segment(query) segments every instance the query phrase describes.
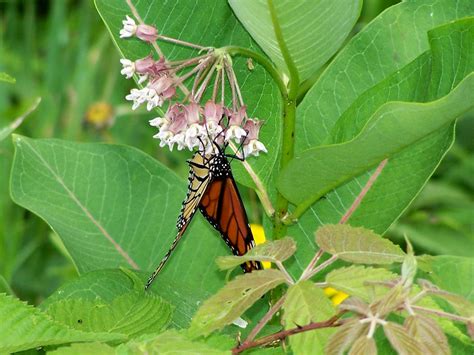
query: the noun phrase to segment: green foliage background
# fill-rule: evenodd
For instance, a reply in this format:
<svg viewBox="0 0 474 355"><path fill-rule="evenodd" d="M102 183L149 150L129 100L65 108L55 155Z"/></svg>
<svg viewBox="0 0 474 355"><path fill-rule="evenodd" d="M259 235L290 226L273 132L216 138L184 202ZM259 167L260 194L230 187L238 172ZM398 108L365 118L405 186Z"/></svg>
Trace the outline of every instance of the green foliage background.
<svg viewBox="0 0 474 355"><path fill-rule="evenodd" d="M150 271L162 256L174 236L174 226L161 221L175 219L181 202L166 196L184 196L188 153L161 150L151 137L154 133L147 123L154 113L133 112L123 98L133 85L120 76L120 57L108 32L91 1L80 1L8 1L0 3L0 73L8 73L16 82L7 77L0 81L0 128L9 125L32 105L36 97L42 97L41 105L15 132L25 137L67 139L71 144L53 140L36 141L20 136L0 141L0 291L42 307L63 320L67 318L55 302L58 292L64 292L73 299L79 294L90 301L99 298L106 304L112 301L101 287L101 282L114 283L116 294L133 299L134 281L119 271L93 271L126 265ZM405 167L398 171L399 181L375 193L385 196L384 203L390 206L392 194L402 195L394 204L392 212L372 218L380 201L374 202L369 195L366 205L354 215L353 221L375 229L403 246L403 235L408 234L418 254L445 255L472 257L474 246L474 182L474 145L472 139L474 111L460 119L452 131L416 144L414 149L400 153L394 160ZM441 74L427 73L429 58L423 53L431 47L433 52L447 50L436 46L436 37L426 38L426 31L457 17L453 12L431 20L429 9L409 21L409 9L384 13L370 25L377 32L398 15L415 34L413 43L397 36L397 29L386 29L394 39L393 46L404 47L396 61L381 57L378 64L362 58L351 67L341 67L364 43L364 37L341 52L329 70L312 78L308 62L299 63L303 79L323 78L307 94L298 108L298 130L305 133L297 140L296 152L321 143L338 143L352 138L366 122L360 121L348 130L343 121L355 116L366 117L378 114L363 107L371 98L380 106L389 101L432 101L449 93L452 83L443 83ZM160 296L179 305L179 310L157 327L170 323L180 327L188 324L200 301L214 293L223 285L225 276L216 269L214 258L229 253L206 222L198 217L175 255L176 263L170 264L163 274ZM260 66L249 81L244 59L236 59L236 67L253 114L266 119L262 139L268 147L280 147L278 119L281 105L276 86ZM300 243L304 243L318 226L338 218L334 211L344 211L358 185L363 185L370 175L351 173L357 179L339 188L309 208L321 221L308 212L289 232ZM226 2L214 8L216 18L209 16L208 24L225 27L216 43L212 35L188 28L189 40L220 46L230 43L258 50L258 45L234 17L219 19L218 13L230 13ZM236 167L236 173L252 222L268 225L252 189L253 183L242 168ZM373 83L361 82L330 97L323 95L340 74L358 70L371 71L376 77ZM97 226L88 218L81 219L80 214L85 208L100 219L103 229L122 240L131 260L125 260L118 254L111 256L113 249L106 239L95 240ZM364 3L361 15L349 39L365 28L367 37L372 34L365 26L394 1L371 0ZM88 112L97 102L106 103L113 110L114 122L111 127L99 129L83 122ZM275 149L254 163L254 168L266 185L272 184L271 173L278 162ZM441 282L469 267L448 258L429 265L440 277ZM108 326L97 330L95 341L122 339L137 331L132 325L122 332L111 332ZM416 190L404 191L403 175L418 180L415 189L421 188L434 169L434 174L408 209L404 209ZM315 253L311 247L299 251L290 269L295 272ZM159 24L187 9L185 1L184 10L179 7L168 13L156 8L152 22ZM402 87L410 81L427 81L427 89L406 94ZM443 288L468 296L471 288L454 280ZM66 192L59 195L60 186L73 186L85 203L75 203ZM142 304L144 314L152 304L157 309L169 306L154 294L148 304ZM136 148L82 145L73 142L101 142L131 146ZM114 1L96 1L103 13L114 12ZM90 172L98 163L104 168L76 183L77 172ZM181 58L189 53L165 45L164 49L174 58ZM147 47L120 48L127 57L127 49L136 57L146 53ZM163 346L184 336L177 332L164 336ZM182 29L178 24L167 28L168 34L178 36ZM438 167L438 161L450 144L453 133L457 139ZM113 219L140 221L124 228ZM110 312L106 316L112 325L122 316ZM12 199L10 195L10 173L13 167L13 179L22 183L12 186ZM312 119L316 111L324 112L325 122ZM431 160L422 160L425 149L432 149ZM124 14L116 12L116 21L106 23L119 25ZM389 62L402 71L385 78L393 69ZM336 275L332 275L333 285L343 287ZM402 213L400 219L391 225L394 213ZM73 341L77 333L68 330L66 336ZM200 250L206 250L206 259L196 257ZM153 157L171 170L156 166ZM188 272L182 273L182 263L189 263ZM79 283L75 283L78 273L86 273ZM370 91L391 93L378 97ZM329 59L322 53L318 65ZM54 197L45 205L44 194ZM345 97L344 107L340 107L340 96ZM14 144L18 150L14 167ZM99 180L108 181L106 191ZM27 171L38 171L37 175L23 174ZM153 237L159 235L163 238L160 244ZM130 206L129 211L117 208L124 205ZM436 93L428 84L435 81ZM118 28L109 28L116 37ZM281 58L271 57L283 66ZM374 48L367 45L368 56ZM35 345L55 343L38 341ZM55 219L61 213L65 219ZM358 96L369 88L364 97Z"/></svg>

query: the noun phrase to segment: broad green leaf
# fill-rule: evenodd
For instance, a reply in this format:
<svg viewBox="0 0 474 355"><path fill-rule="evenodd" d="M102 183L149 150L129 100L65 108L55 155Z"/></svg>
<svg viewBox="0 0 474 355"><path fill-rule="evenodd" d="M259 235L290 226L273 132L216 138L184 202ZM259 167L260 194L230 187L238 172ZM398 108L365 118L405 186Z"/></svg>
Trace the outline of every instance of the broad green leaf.
<svg viewBox="0 0 474 355"><path fill-rule="evenodd" d="M348 320L344 325L343 325L336 330L332 335L326 345L325 350L325 354L330 355L335 355L344 354L345 352L351 345L355 340L365 334L369 327L365 324L360 323L358 318Z"/></svg>
<svg viewBox="0 0 474 355"><path fill-rule="evenodd" d="M107 344L101 343L76 343L69 346L61 347L57 349L52 351L48 351L48 354L55 355L79 355L83 354L92 355L115 355L116 353L115 349Z"/></svg>
<svg viewBox="0 0 474 355"><path fill-rule="evenodd" d="M374 287L369 284L370 282L391 281L399 276L383 268L376 268L353 265L352 266L339 268L334 270L327 274L325 280L328 285L329 286L346 293L352 296L356 296L368 302L371 298L371 294L370 290ZM381 289L378 286L376 290Z"/></svg>
<svg viewBox="0 0 474 355"><path fill-rule="evenodd" d="M169 330L157 336L151 337L150 336L132 340L125 344L120 345L117 349L116 353L119 355L138 354L148 353L155 354L186 354L205 355L209 354L216 355L230 354L230 351L224 351L213 347L203 342L193 341L186 337L186 335L175 330Z"/></svg>
<svg viewBox="0 0 474 355"><path fill-rule="evenodd" d="M435 354L446 355L451 354L447 338L446 336L435 320L421 315L414 316L409 316L405 319L404 326L409 335L417 340L425 348L424 352L430 354Z"/></svg>
<svg viewBox="0 0 474 355"><path fill-rule="evenodd" d="M443 329L444 333L460 341L465 344L470 344L472 343L468 336L462 331L460 329L457 324L450 320L445 318L437 317L433 319L435 319L440 327ZM432 296L422 297L422 299L415 304L425 308L432 309L438 311L446 311L436 302ZM412 297L419 293L421 290L417 285L413 285L410 297Z"/></svg>
<svg viewBox="0 0 474 355"><path fill-rule="evenodd" d="M460 315L470 317L474 317L474 303L472 303L465 298L459 295L446 291L442 290L438 287L426 280L418 279L418 282L422 289L428 292L435 297L443 299L452 305Z"/></svg>
<svg viewBox="0 0 474 355"><path fill-rule="evenodd" d="M228 283L214 295L207 299L198 310L191 323L190 333L193 337L201 335L208 335L213 331L219 329L232 322L239 317L268 291L285 282L286 278L281 271L274 269L258 270L248 274L238 276L233 280Z"/></svg>
<svg viewBox="0 0 474 355"><path fill-rule="evenodd" d="M22 124L26 117L36 109L41 101L40 97L39 99L36 99L34 103L24 114L17 118L11 123L7 126L2 128L0 128L0 141L4 140L7 137L17 128Z"/></svg>
<svg viewBox="0 0 474 355"><path fill-rule="evenodd" d="M300 81L306 80L313 74L336 52L350 32L360 14L362 1L345 0L341 1L321 0L308 0L302 1L280 0L269 1L263 0L229 0L229 3L241 22L254 39L279 68L288 75L289 71L285 61L281 46L278 41L273 23L274 20L281 29L282 39L287 47L288 53L298 72ZM270 6L275 8L275 18L272 22Z"/></svg>
<svg viewBox="0 0 474 355"><path fill-rule="evenodd" d="M474 278L474 258L468 258L449 256L435 256L427 258L430 269L430 277L436 285L442 289L462 296L471 302L474 302L474 285L472 281Z"/></svg>
<svg viewBox="0 0 474 355"><path fill-rule="evenodd" d="M318 81L299 106L296 133L296 151L300 152L331 141L331 132L339 118L349 109L354 111L350 121L351 125L345 125L347 130L356 132L353 127L363 127L370 116L383 104L390 101L420 101L436 99L428 96L429 86L437 87L440 95L446 94L473 70L473 54L468 48L473 42L467 29L469 19L451 23L458 18L474 15L474 3L469 0L442 1L430 0L404 1L387 10L351 40L324 72ZM373 229L382 234L398 217L417 194L431 175L453 140L453 130L434 134L392 157L351 218L349 223ZM291 270L295 275L302 270L312 257L316 249L310 232L322 224L337 223L349 208L366 184L373 171L361 175L326 195L323 199L312 205L309 209L288 232L299 244ZM367 108L359 117L357 113L364 101L355 102L360 97L379 84L381 89L363 97L368 101ZM446 65L457 69L458 75L449 78L444 75ZM431 41L432 52L428 57L422 56ZM427 37L427 31L444 23L449 24L433 31Z"/></svg>
<svg viewBox="0 0 474 355"><path fill-rule="evenodd" d="M9 295L14 295L14 293L10 286L3 276L1 274L0 277L0 293L3 293Z"/></svg>
<svg viewBox="0 0 474 355"><path fill-rule="evenodd" d="M392 346L399 354L421 355L425 354L421 345L412 335L408 334L406 329L400 325L392 322L387 322L383 327L384 332L386 336L390 342Z"/></svg>
<svg viewBox="0 0 474 355"><path fill-rule="evenodd" d="M12 77L6 73L2 72L0 72L0 82L4 82L12 84L16 83L16 79Z"/></svg>
<svg viewBox="0 0 474 355"><path fill-rule="evenodd" d="M358 338L354 343L351 348L349 352L349 355L376 355L377 353L377 347L375 342L373 338L369 338L368 339L366 335L363 335Z"/></svg>
<svg viewBox="0 0 474 355"><path fill-rule="evenodd" d="M317 229L316 236L316 243L325 251L343 260L355 263L376 264L390 264L394 262L402 262L404 257L404 252L396 245L371 231L361 227L352 227L348 225L326 225Z"/></svg>
<svg viewBox="0 0 474 355"><path fill-rule="evenodd" d="M164 0L154 0L152 1L134 1L135 8L145 22L156 26L161 34L205 46L221 47L232 45L240 46L258 51L258 47L236 18L226 1L202 0L196 1L175 1L171 3ZM248 108L249 117L256 117L266 121L261 130L260 137L268 149L269 153L248 160L248 162L262 182L266 184L271 177L276 163L280 145L281 127L280 117L281 113L281 99L277 88L270 77L261 66L255 63L255 69L251 71L246 64L246 59L236 57L233 61L235 70L244 100ZM134 60L147 56L152 49L144 43L136 39L119 39L119 32L122 27L122 21L126 15L132 15L126 1L120 0L95 0L96 6L122 56ZM199 55L198 51L160 41L159 45L168 60L179 60ZM233 165L236 180L252 188L255 185L239 161Z"/></svg>
<svg viewBox="0 0 474 355"><path fill-rule="evenodd" d="M123 336L120 334L98 332L92 333L80 331L70 328L63 324L53 321L46 314L35 308L26 304L15 298L0 293L0 332L1 336L0 345L0 353L6 353L15 352L35 348L40 346L53 345L73 342L102 341L122 340Z"/></svg>
<svg viewBox="0 0 474 355"><path fill-rule="evenodd" d="M115 298L112 302L108 303L97 300L92 301L81 299L66 299L50 304L46 311L54 320L67 325L72 328L89 332L107 332L126 335L129 338L148 333L157 333L164 329L171 322L172 311L172 307L159 297L151 293L142 291L133 291Z"/></svg>
<svg viewBox="0 0 474 355"><path fill-rule="evenodd" d="M176 234L175 222L183 199L186 194L186 182L176 177L173 172L142 152L129 147L99 144L79 144L56 140L35 140L15 135L14 141L16 150L12 171L11 194L15 202L37 214L45 220L61 238L81 274L88 271L123 266L151 272L169 248ZM184 238L153 286L161 296L184 311L174 320L185 326L195 311L198 302L206 298L224 284L224 275L218 273L212 261L218 256L229 252L225 245L208 224L200 215L196 215Z"/></svg>
<svg viewBox="0 0 474 355"><path fill-rule="evenodd" d="M361 132L353 139L344 143L322 146L304 151L297 155L281 173L278 184L280 192L289 200L295 204L311 205L328 192L375 166L384 159L392 157L404 149L447 125L474 106L474 73L472 73L447 95L438 100L426 103L391 102L382 106L374 113Z"/></svg>
<svg viewBox="0 0 474 355"><path fill-rule="evenodd" d="M220 269L223 270L230 269L240 265L246 261L253 260L272 262L277 262L275 261L283 262L293 255L296 250L296 244L292 238L287 237L282 239L274 241L268 241L253 248L243 256L230 256L218 257L216 261Z"/></svg>
<svg viewBox="0 0 474 355"><path fill-rule="evenodd" d="M283 321L286 329L289 329L305 325L311 322L316 322L328 320L335 314L335 310L331 303L322 290L309 281L302 281L290 287L283 305ZM289 339L290 344L294 354L323 353L324 346L335 329L318 329L293 335Z"/></svg>

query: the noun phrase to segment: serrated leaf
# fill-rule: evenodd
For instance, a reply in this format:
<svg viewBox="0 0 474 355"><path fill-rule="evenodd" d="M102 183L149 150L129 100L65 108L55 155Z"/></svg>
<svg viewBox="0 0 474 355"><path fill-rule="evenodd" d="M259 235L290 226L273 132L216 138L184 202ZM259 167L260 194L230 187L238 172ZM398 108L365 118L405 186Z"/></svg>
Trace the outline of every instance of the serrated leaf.
<svg viewBox="0 0 474 355"><path fill-rule="evenodd" d="M91 332L106 332L122 334L129 338L148 333L156 333L162 330L170 323L172 314L172 306L158 296L151 293L132 291L116 298L110 303L97 300L92 301L81 299L67 299L55 302L50 304L46 311L53 319L75 329Z"/></svg>
<svg viewBox="0 0 474 355"><path fill-rule="evenodd" d="M277 23L281 27L282 37L291 58L298 71L300 80L303 81L316 72L338 49L354 25L360 13L361 7L361 1L346 0L340 1L314 0L297 2L286 0L277 0L270 2L263 0L229 0L229 3L239 19L255 40L280 69L288 74L287 66L276 36L269 5L273 3Z"/></svg>
<svg viewBox="0 0 474 355"><path fill-rule="evenodd" d="M0 294L0 332L1 336L0 345L0 353L7 353L20 351L35 348L41 346L62 344L73 342L103 341L124 340L123 335L115 333L108 333L100 332L92 333L80 331L70 328L63 324L53 321L46 314L35 308L24 303L19 300L4 294Z"/></svg>
<svg viewBox="0 0 474 355"><path fill-rule="evenodd" d="M409 335L419 341L419 343L424 346L423 353L428 354L434 354L447 355L451 354L447 338L446 336L435 320L418 314L416 315L408 316L405 320L404 325Z"/></svg>
<svg viewBox="0 0 474 355"><path fill-rule="evenodd" d="M373 313L379 314L380 317L384 317L390 313L396 310L398 306L402 303L407 293L401 284L397 284L386 293L383 297L376 301L371 304L371 309L374 309Z"/></svg>
<svg viewBox="0 0 474 355"><path fill-rule="evenodd" d="M285 277L281 271L273 269L255 271L251 273L238 276L233 280L228 283L214 295L207 299L198 310L192 321L190 331L193 337L201 335L208 335L213 331L231 323L240 316L267 292L286 281Z"/></svg>
<svg viewBox="0 0 474 355"><path fill-rule="evenodd" d="M274 262L278 261L283 262L293 255L296 250L296 244L293 239L289 237L286 237L282 239L274 241L268 241L253 248L243 256L221 256L216 259L217 264L221 270L230 269L240 265L246 261L255 260L266 262Z"/></svg>
<svg viewBox="0 0 474 355"><path fill-rule="evenodd" d="M61 347L57 349L52 351L48 351L48 354L55 355L80 355L84 354L91 355L115 355L116 353L115 349L107 344L101 343L76 343L66 347Z"/></svg>
<svg viewBox="0 0 474 355"><path fill-rule="evenodd" d="M339 309L357 313L361 315L367 315L370 311L369 305L362 300L356 297L349 297L349 298L345 300L340 304Z"/></svg>
<svg viewBox="0 0 474 355"><path fill-rule="evenodd" d="M356 265L353 265L348 267L344 267L333 270L327 274L325 280L328 285L334 288L344 292L351 296L355 296L367 301L371 299L370 295L371 295L369 288L375 287L367 284L367 282L384 281L391 281L399 276L385 269L360 266ZM385 290L381 290L381 292L386 292L386 288ZM382 288L378 287L375 289L378 290Z"/></svg>
<svg viewBox="0 0 474 355"><path fill-rule="evenodd" d="M16 83L16 79L12 77L6 73L4 72L0 72L0 82L4 82L12 84Z"/></svg>
<svg viewBox="0 0 474 355"><path fill-rule="evenodd" d="M330 300L327 298L322 290L309 281L304 281L296 283L289 288L283 307L283 321L285 325L285 329L288 329L314 322L324 321L330 318L335 314L335 310ZM289 339L290 344L294 354L322 353L325 346L330 336L335 330L328 328L326 329L318 329L293 335Z"/></svg>
<svg viewBox="0 0 474 355"><path fill-rule="evenodd" d="M405 328L395 323L391 322L387 322L383 327L384 332L386 336L390 342L393 348L401 355L423 355L423 349L421 345L413 336L408 334Z"/></svg>
<svg viewBox="0 0 474 355"><path fill-rule="evenodd" d="M469 337L463 332L460 329L454 322L448 319L441 317L436 317L435 319L436 321L445 333L455 338L465 344L471 344ZM426 308L435 310L440 311L444 311L432 297L433 296L424 297L415 304L417 305ZM413 297L421 291L415 284L409 297Z"/></svg>
<svg viewBox="0 0 474 355"><path fill-rule="evenodd" d="M342 355L351 345L355 340L367 332L368 328L367 324L361 324L358 319L349 319L345 324L338 328L336 332L332 335L326 345L325 350L325 355Z"/></svg>
<svg viewBox="0 0 474 355"><path fill-rule="evenodd" d="M377 353L377 349L376 344L373 338L367 338L367 336L363 335L358 338L354 343L349 352L349 355L376 355Z"/></svg>
<svg viewBox="0 0 474 355"><path fill-rule="evenodd" d="M117 349L116 353L119 355L140 354L158 354L162 355L181 354L205 355L209 354L214 355L219 355L230 354L230 351L224 351L213 347L201 341L191 341L184 333L174 330L169 330L157 336L148 336L132 340L125 344L120 345Z"/></svg>
<svg viewBox="0 0 474 355"><path fill-rule="evenodd" d="M316 232L316 243L325 251L343 260L355 263L376 264L390 264L394 262L402 262L404 254L400 247L394 244L389 240L384 238L365 228L339 224L340 225L326 225L319 228Z"/></svg>

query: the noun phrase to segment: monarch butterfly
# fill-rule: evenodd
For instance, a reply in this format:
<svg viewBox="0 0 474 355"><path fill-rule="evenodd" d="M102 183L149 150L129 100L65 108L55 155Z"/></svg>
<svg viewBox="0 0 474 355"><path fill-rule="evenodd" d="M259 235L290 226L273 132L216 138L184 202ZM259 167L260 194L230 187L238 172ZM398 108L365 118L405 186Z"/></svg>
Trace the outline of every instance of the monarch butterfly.
<svg viewBox="0 0 474 355"><path fill-rule="evenodd" d="M249 224L247 215L231 171L231 167L224 152L225 148L220 147L214 143L215 147L214 153L208 153L197 151L188 163L190 166L188 191L180 212L177 223L178 232L170 248L161 261L159 265L148 280L144 289L148 289L158 274L162 269L179 242L198 208L211 225L220 232L223 239L231 249L234 255L243 255L256 245ZM262 269L261 262L249 261L241 265L245 273L258 269Z"/></svg>

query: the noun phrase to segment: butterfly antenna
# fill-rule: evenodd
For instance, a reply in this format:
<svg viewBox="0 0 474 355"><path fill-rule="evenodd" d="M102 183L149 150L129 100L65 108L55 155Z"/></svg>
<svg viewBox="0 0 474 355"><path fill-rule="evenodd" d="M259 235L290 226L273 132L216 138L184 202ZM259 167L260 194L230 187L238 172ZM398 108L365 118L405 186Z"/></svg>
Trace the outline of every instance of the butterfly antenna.
<svg viewBox="0 0 474 355"><path fill-rule="evenodd" d="M231 157L230 162L231 162L235 159L237 159L241 161L245 161L245 157L244 152L242 148L244 143L247 138L248 134L248 131L245 132L247 133L245 136L242 140L240 144L237 149L236 154L231 155L227 155L230 159ZM237 155L240 150L242 154L242 158L238 157L238 155Z"/></svg>
<svg viewBox="0 0 474 355"><path fill-rule="evenodd" d="M157 276L161 271L179 242L182 236L184 231L180 231L175 238L170 248L160 262L160 263L150 277L149 277L145 286L145 290L147 290L151 285Z"/></svg>

